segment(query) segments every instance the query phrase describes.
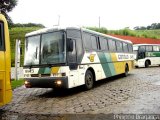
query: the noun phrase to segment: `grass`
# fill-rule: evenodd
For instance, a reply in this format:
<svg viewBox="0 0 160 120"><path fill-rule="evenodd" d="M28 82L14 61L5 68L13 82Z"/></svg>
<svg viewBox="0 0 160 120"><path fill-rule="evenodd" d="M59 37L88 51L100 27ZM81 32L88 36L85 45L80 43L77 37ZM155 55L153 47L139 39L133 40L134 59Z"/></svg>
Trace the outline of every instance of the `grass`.
<svg viewBox="0 0 160 120"><path fill-rule="evenodd" d="M24 84L24 80L22 79L18 80L15 80L11 81L12 90L13 89L14 89L23 85Z"/></svg>
<svg viewBox="0 0 160 120"><path fill-rule="evenodd" d="M91 27L86 27L92 30L94 30L98 32L100 32L106 34L113 34L118 35L131 36L140 37L147 38L160 39L160 29L152 30L132 30L128 29L114 30L106 30L108 29L101 27L103 28Z"/></svg>

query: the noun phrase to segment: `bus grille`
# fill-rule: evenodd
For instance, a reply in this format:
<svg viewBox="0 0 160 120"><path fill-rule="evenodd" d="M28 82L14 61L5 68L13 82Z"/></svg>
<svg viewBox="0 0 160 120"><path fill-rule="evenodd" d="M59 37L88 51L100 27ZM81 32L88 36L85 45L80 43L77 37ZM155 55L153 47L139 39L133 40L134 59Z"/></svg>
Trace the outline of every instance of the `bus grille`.
<svg viewBox="0 0 160 120"><path fill-rule="evenodd" d="M31 74L31 77L50 77L50 74Z"/></svg>

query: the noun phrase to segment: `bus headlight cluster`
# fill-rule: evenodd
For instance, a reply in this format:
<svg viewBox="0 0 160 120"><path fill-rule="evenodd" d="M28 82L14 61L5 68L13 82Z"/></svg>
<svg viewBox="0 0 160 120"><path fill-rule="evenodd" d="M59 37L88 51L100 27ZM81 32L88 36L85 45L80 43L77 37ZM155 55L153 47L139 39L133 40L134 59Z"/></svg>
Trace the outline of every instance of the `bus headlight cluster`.
<svg viewBox="0 0 160 120"><path fill-rule="evenodd" d="M30 82L26 81L24 83L26 88L30 88L31 86Z"/></svg>
<svg viewBox="0 0 160 120"><path fill-rule="evenodd" d="M62 83L62 81L61 80L57 80L56 83L57 85L61 85Z"/></svg>

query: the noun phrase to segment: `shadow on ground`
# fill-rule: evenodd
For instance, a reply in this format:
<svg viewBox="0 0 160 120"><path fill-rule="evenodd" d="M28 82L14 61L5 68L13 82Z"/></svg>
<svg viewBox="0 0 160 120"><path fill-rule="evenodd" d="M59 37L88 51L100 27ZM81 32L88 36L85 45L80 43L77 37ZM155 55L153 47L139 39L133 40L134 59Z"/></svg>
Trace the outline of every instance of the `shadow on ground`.
<svg viewBox="0 0 160 120"><path fill-rule="evenodd" d="M42 94L37 97L52 98L54 97L55 99L56 97L59 98L64 97L62 98L66 97L71 96L82 93L83 92L87 92L89 91L85 90L84 86L81 86L73 88L69 89L53 89ZM119 75L115 76L105 79L98 81L95 82L94 88L91 89L95 89L100 87L105 84L110 84L108 83L113 82L115 81L123 78L125 76L123 75ZM127 75L130 76L134 74L132 74Z"/></svg>

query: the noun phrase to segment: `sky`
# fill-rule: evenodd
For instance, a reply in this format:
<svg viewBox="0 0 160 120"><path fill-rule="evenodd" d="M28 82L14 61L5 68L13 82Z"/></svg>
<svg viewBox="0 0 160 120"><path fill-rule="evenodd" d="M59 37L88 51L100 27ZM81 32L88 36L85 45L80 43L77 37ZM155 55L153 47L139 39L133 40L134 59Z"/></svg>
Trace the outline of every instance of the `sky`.
<svg viewBox="0 0 160 120"><path fill-rule="evenodd" d="M121 29L128 27L131 29L134 27L139 26L147 26L152 24L153 23L160 23L160 9L159 4L160 6L160 0L18 0L18 4L17 5L13 10L13 11L9 13L14 23L39 23L44 25L47 27L51 27L57 25L59 20L59 25L64 26L86 26L99 27L99 17L100 19L100 27L104 27L110 30Z"/></svg>

